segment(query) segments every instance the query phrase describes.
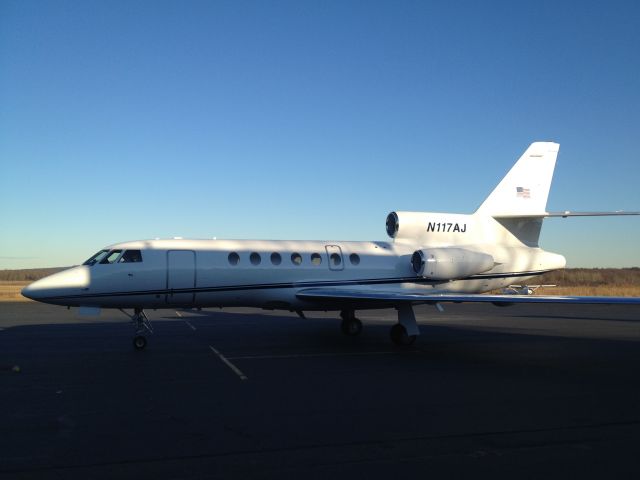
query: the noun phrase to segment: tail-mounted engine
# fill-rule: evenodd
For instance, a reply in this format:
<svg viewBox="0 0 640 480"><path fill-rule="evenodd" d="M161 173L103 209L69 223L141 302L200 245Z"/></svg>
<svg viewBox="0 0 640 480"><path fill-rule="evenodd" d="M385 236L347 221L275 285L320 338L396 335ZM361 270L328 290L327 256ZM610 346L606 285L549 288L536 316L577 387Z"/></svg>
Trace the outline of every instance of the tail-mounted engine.
<svg viewBox="0 0 640 480"><path fill-rule="evenodd" d="M461 245L479 241L482 236L484 227L478 224L478 219L472 215L438 213L428 212L391 212L386 219L386 232L395 242L404 243L413 243L419 245Z"/></svg>
<svg viewBox="0 0 640 480"><path fill-rule="evenodd" d="M463 278L468 276L485 272L492 269L494 265L494 260L491 255L460 248L449 248L445 247L420 250L415 251L411 258L411 262L413 269L416 274L425 278L437 280L447 280Z"/></svg>
<svg viewBox="0 0 640 480"><path fill-rule="evenodd" d="M414 252L411 258L411 262L414 272L418 275L428 279L439 280L459 279L491 270L495 264L493 256L465 248L468 245L482 242L488 238L485 230L494 228L493 219L479 219L472 215L448 214L425 212L391 212L386 218L386 232L396 242L413 246L430 245L430 248L422 248Z"/></svg>

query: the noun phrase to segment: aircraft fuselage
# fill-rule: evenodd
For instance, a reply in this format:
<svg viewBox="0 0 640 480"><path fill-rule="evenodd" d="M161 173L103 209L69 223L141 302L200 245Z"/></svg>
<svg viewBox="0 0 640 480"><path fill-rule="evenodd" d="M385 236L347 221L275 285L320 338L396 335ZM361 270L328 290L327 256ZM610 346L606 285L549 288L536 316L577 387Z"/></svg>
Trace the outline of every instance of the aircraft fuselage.
<svg viewBox="0 0 640 480"><path fill-rule="evenodd" d="M496 266L488 272L444 281L417 276L411 265L411 257L416 249L415 245L385 242L362 242L219 240L193 240L173 239L130 242L113 245L104 249L110 260L77 266L31 284L23 293L37 300L65 306L91 306L107 308L153 308L243 306L269 309L312 310L332 309L331 305L306 302L295 297L298 290L313 287L347 287L353 289L377 289L438 293L479 293L501 288L560 266L557 256L535 248L483 246L483 251L489 251L496 259ZM141 261L123 262L126 252L139 252Z"/></svg>

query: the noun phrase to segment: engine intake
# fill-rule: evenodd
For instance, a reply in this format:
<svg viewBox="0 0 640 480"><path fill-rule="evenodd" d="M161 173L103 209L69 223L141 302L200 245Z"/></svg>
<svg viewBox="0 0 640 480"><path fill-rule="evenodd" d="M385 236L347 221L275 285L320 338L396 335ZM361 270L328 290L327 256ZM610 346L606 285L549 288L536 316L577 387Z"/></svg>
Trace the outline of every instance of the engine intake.
<svg viewBox="0 0 640 480"><path fill-rule="evenodd" d="M394 241L403 242L410 242L417 245L432 245L436 246L443 245L466 245L471 235L476 239L478 234L483 231L477 227L477 218L473 215L453 214L429 212L411 212L395 211L387 214L385 225L386 232Z"/></svg>
<svg viewBox="0 0 640 480"><path fill-rule="evenodd" d="M398 216L396 212L392 212L387 215L386 221L386 231L390 238L394 238L397 234L399 227L399 220Z"/></svg>
<svg viewBox="0 0 640 480"><path fill-rule="evenodd" d="M425 278L437 280L446 280L457 279L484 272L492 269L494 265L494 260L492 256L487 254L459 248L434 248L426 250L418 250L414 252L411 258L411 263L415 273Z"/></svg>

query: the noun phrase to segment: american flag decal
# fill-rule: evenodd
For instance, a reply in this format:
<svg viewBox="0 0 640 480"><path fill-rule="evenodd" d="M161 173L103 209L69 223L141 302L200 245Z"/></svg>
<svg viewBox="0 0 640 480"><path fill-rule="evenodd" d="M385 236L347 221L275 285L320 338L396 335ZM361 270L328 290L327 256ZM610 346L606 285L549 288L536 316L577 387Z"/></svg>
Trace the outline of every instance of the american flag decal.
<svg viewBox="0 0 640 480"><path fill-rule="evenodd" d="M522 198L530 198L530 188L516 187L516 196Z"/></svg>

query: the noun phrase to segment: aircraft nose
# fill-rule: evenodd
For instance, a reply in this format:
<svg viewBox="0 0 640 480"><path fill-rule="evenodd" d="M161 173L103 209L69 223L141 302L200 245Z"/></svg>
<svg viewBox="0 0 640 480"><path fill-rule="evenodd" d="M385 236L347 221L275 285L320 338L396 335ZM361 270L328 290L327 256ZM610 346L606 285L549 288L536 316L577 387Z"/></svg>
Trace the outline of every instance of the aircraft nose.
<svg viewBox="0 0 640 480"><path fill-rule="evenodd" d="M49 298L58 297L71 294L78 294L80 290L89 286L89 274L87 266L77 266L48 276L34 282L22 289L21 294L26 297L34 300L47 302Z"/></svg>
<svg viewBox="0 0 640 480"><path fill-rule="evenodd" d="M33 300L37 300L37 296L36 289L32 288L33 284L38 282L33 282L21 290L21 295L25 297Z"/></svg>

